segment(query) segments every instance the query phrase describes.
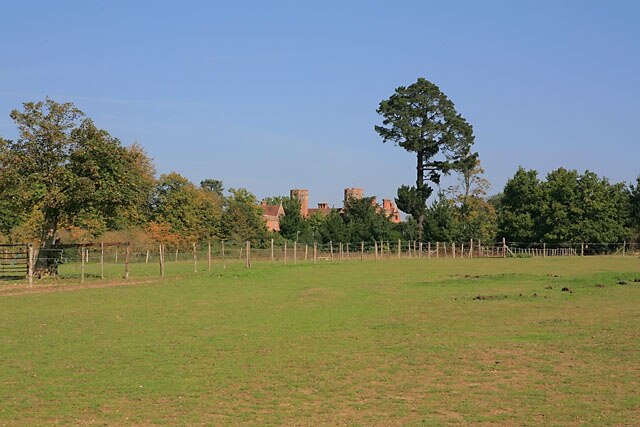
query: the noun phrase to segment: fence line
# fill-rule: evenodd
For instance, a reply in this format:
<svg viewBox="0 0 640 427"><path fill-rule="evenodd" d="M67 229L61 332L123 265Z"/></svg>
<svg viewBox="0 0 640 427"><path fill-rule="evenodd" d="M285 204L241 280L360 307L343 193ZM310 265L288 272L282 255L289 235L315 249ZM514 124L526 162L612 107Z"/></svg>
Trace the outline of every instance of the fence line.
<svg viewBox="0 0 640 427"><path fill-rule="evenodd" d="M312 263L362 261L368 260L385 261L396 259L448 259L527 257L536 258L559 257L581 257L605 254L624 256L640 254L640 244L627 242L615 243L532 243L500 241L487 243L477 240L466 242L427 242L382 240L367 242L331 242L325 243L277 242L273 240L257 242L208 241L177 245L155 244L109 243L92 243L61 245L44 252L28 245L13 245L0 248L0 278L29 278L32 282L34 274L34 265L37 259L46 259L56 265L61 276L84 279L128 278L132 275L141 276L164 275L167 268L176 273L188 273L209 272L217 268L225 269L229 266L251 268L253 262L289 265ZM168 258L164 257L168 251L172 255Z"/></svg>

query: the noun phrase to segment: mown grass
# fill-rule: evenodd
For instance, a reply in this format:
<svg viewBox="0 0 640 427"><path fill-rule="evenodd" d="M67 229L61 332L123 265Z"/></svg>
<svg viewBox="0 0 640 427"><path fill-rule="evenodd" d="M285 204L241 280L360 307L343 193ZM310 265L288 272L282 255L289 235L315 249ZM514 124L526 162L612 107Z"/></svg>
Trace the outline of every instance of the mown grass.
<svg viewBox="0 0 640 427"><path fill-rule="evenodd" d="M640 259L633 257L606 258L417 260L277 266L257 263L249 271L236 264L195 275L185 266L181 274L146 284L7 296L0 296L0 424L16 425L125 424L164 425L220 424L353 425L491 424L508 425L633 425L640 419L640 285Z"/></svg>

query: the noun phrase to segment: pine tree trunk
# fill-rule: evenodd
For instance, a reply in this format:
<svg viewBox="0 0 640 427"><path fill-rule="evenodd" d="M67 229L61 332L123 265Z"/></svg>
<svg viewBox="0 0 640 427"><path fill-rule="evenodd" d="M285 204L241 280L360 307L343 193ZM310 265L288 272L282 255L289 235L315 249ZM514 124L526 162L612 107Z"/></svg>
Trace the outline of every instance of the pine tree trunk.
<svg viewBox="0 0 640 427"><path fill-rule="evenodd" d="M417 151L417 169L416 188L422 202L425 202L420 207L418 216L417 220L418 226L418 241L423 242L423 226L425 218L425 210L426 200L422 200L424 192L424 188L425 184L424 179L424 155L423 151Z"/></svg>

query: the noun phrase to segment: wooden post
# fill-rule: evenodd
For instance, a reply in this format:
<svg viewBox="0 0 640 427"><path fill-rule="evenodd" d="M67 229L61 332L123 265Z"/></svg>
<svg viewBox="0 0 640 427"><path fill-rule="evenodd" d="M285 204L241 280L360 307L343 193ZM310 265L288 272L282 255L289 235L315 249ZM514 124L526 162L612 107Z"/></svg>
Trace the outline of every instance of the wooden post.
<svg viewBox="0 0 640 427"><path fill-rule="evenodd" d="M175 256L174 261L177 262L178 260L179 251L178 247L176 247L175 254Z"/></svg>
<svg viewBox="0 0 640 427"><path fill-rule="evenodd" d="M294 264L297 264L297 241L294 241L294 249L293 254Z"/></svg>
<svg viewBox="0 0 640 427"><path fill-rule="evenodd" d="M341 241L339 244L339 258L341 262L343 259L343 244Z"/></svg>
<svg viewBox="0 0 640 427"><path fill-rule="evenodd" d="M470 243L469 258L473 258L473 251L474 247L473 244L474 242L472 238L470 241Z"/></svg>
<svg viewBox="0 0 640 427"><path fill-rule="evenodd" d="M271 262L273 265L275 261L274 250L274 240L272 237L271 242Z"/></svg>
<svg viewBox="0 0 640 427"><path fill-rule="evenodd" d="M365 260L364 259L364 242L361 242L361 261Z"/></svg>
<svg viewBox="0 0 640 427"><path fill-rule="evenodd" d="M506 238L503 237L502 240L502 252L503 258L506 258L507 249L506 242Z"/></svg>
<svg viewBox="0 0 640 427"><path fill-rule="evenodd" d="M378 246L377 241L374 241L374 248L375 260L378 260Z"/></svg>
<svg viewBox="0 0 640 427"><path fill-rule="evenodd" d="M456 249L455 242L452 242L452 256L455 260L456 256Z"/></svg>
<svg viewBox="0 0 640 427"><path fill-rule="evenodd" d="M439 258L439 242L440 241L436 242L436 258Z"/></svg>
<svg viewBox="0 0 640 427"><path fill-rule="evenodd" d="M146 253L145 265L146 264L148 264L149 258L149 251L147 248Z"/></svg>
<svg viewBox="0 0 640 427"><path fill-rule="evenodd" d="M422 258L423 250L423 242L419 242L419 256L420 260Z"/></svg>
<svg viewBox="0 0 640 427"><path fill-rule="evenodd" d="M546 243L543 243L543 258L546 258L547 254L546 245Z"/></svg>
<svg viewBox="0 0 640 427"><path fill-rule="evenodd" d="M246 268L250 268L251 267L250 252L250 242L248 239L246 242L246 251L245 249L246 257Z"/></svg>
<svg viewBox="0 0 640 427"><path fill-rule="evenodd" d="M101 242L101 246L100 265L101 279L104 279L104 244L105 243Z"/></svg>
<svg viewBox="0 0 640 427"><path fill-rule="evenodd" d="M584 243L581 243L581 257L584 257Z"/></svg>
<svg viewBox="0 0 640 427"><path fill-rule="evenodd" d="M211 243L212 242L208 241L207 254L207 270L210 271L211 271L211 264L212 260L211 253Z"/></svg>
<svg viewBox="0 0 640 427"><path fill-rule="evenodd" d="M81 283L84 283L85 279L85 248L83 247L81 247Z"/></svg>
<svg viewBox="0 0 640 427"><path fill-rule="evenodd" d="M223 269L226 269L225 253L225 249L224 240L221 240L221 253L223 265Z"/></svg>
<svg viewBox="0 0 640 427"><path fill-rule="evenodd" d="M305 244L305 251L304 260L307 261L308 257L308 244Z"/></svg>
<svg viewBox="0 0 640 427"><path fill-rule="evenodd" d="M160 277L164 277L164 256L163 252L164 248L161 242L159 245L158 243L158 262L160 265Z"/></svg>
<svg viewBox="0 0 640 427"><path fill-rule="evenodd" d="M461 245L460 258L464 258L464 243L461 243Z"/></svg>
<svg viewBox="0 0 640 427"><path fill-rule="evenodd" d="M332 241L330 241L330 257L332 263L334 260L334 254Z"/></svg>
<svg viewBox="0 0 640 427"><path fill-rule="evenodd" d="M350 257L350 247L349 249L350 244L348 242L346 245L346 256L348 261Z"/></svg>
<svg viewBox="0 0 640 427"><path fill-rule="evenodd" d="M116 245L115 254L115 262L117 265L118 261L118 251L119 247L117 246Z"/></svg>
<svg viewBox="0 0 640 427"><path fill-rule="evenodd" d="M192 247L194 266L194 272L196 272L198 271L197 266L197 258L196 243L194 242L192 243Z"/></svg>
<svg viewBox="0 0 640 427"><path fill-rule="evenodd" d="M317 242L314 242L313 249L313 259L315 265L317 262Z"/></svg>
<svg viewBox="0 0 640 427"><path fill-rule="evenodd" d="M287 242L285 239L284 244L284 264L287 265Z"/></svg>
<svg viewBox="0 0 640 427"><path fill-rule="evenodd" d="M129 263L130 247L129 243L126 244L125 263L125 273L124 278L127 279L129 278Z"/></svg>
<svg viewBox="0 0 640 427"><path fill-rule="evenodd" d="M27 249L28 263L28 275L29 285L33 285L34 262L34 252L33 245L29 244Z"/></svg>
<svg viewBox="0 0 640 427"><path fill-rule="evenodd" d="M624 241L623 244L622 256L625 256L626 254L626 241Z"/></svg>
<svg viewBox="0 0 640 427"><path fill-rule="evenodd" d="M401 257L401 241L399 238L398 243L398 247L397 254L399 260Z"/></svg>
<svg viewBox="0 0 640 427"><path fill-rule="evenodd" d="M411 241L408 241L408 254L409 258L412 258L411 243Z"/></svg>

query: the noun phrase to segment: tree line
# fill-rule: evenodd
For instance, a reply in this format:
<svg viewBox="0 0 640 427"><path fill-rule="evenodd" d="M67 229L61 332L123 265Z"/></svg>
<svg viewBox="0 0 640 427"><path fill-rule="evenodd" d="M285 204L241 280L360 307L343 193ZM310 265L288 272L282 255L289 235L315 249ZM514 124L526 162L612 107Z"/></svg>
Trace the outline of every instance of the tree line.
<svg viewBox="0 0 640 427"><path fill-rule="evenodd" d="M303 218L297 200L277 196L268 199L284 205L280 234L267 232L258 198L245 188L225 189L221 180L205 179L197 185L175 172L157 176L153 163L139 143L124 147L121 141L96 125L71 103L58 103L51 99L24 103L21 110L13 110L10 115L19 130L16 141L0 138L0 238L4 243L34 241L43 249L52 248L60 238L71 243L99 239L153 241L173 244L209 239L266 242L273 238L308 242L353 242L378 240L461 241L480 239L486 242L500 238L523 243L576 241L607 242L638 239L640 232L640 176L634 184L613 183L591 172L557 169L540 180L536 171L519 169L498 195L487 197L488 186L478 155L470 151L474 138L472 129L437 86L421 78L409 87L401 87L387 100L381 102L378 110L384 121L376 129L383 139L394 143L416 155L416 186L400 186L396 199L398 206L408 216L399 224L394 224L367 198L347 200L342 210ZM440 189L440 176L453 173L458 176L458 183L450 188ZM437 188L434 201L427 202Z"/></svg>

